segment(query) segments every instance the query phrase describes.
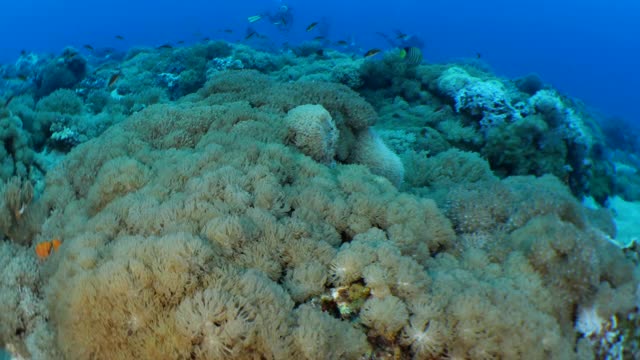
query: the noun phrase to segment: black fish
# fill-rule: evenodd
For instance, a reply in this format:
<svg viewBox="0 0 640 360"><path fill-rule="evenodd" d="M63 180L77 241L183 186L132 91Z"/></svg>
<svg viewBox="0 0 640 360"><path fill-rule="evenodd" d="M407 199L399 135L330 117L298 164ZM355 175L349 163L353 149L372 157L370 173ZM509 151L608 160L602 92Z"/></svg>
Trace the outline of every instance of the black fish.
<svg viewBox="0 0 640 360"><path fill-rule="evenodd" d="M311 24L307 26L306 31L309 32L315 28L318 24L318 22L315 22L311 23Z"/></svg>
<svg viewBox="0 0 640 360"><path fill-rule="evenodd" d="M115 39L120 40L124 40L124 37L120 35L115 35Z"/></svg>
<svg viewBox="0 0 640 360"><path fill-rule="evenodd" d="M396 35L396 39L401 40L407 40L409 37L409 35L398 31Z"/></svg>
<svg viewBox="0 0 640 360"><path fill-rule="evenodd" d="M381 50L376 48L369 50L364 54L365 59L367 57L371 57L376 55L381 52Z"/></svg>
<svg viewBox="0 0 640 360"><path fill-rule="evenodd" d="M171 49L174 47L170 44L166 43L166 44L161 45L156 48L160 50L165 49Z"/></svg>
<svg viewBox="0 0 640 360"><path fill-rule="evenodd" d="M90 44L87 44L83 45L83 48L88 49L86 50L92 51L94 50L93 46L90 45Z"/></svg>
<svg viewBox="0 0 640 360"><path fill-rule="evenodd" d="M121 76L121 72L119 72L114 74L110 77L110 78L107 85L108 87L112 87L119 78Z"/></svg>
<svg viewBox="0 0 640 360"><path fill-rule="evenodd" d="M10 95L6 101L5 100L4 107L7 107L14 98L16 96L12 94L13 95Z"/></svg>

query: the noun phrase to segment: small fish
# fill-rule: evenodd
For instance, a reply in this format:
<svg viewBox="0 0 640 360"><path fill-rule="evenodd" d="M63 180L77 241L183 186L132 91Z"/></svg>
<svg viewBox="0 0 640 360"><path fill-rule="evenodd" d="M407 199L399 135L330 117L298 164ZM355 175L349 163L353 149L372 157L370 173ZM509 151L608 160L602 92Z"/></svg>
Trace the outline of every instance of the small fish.
<svg viewBox="0 0 640 360"><path fill-rule="evenodd" d="M417 47L405 47L400 50L400 57L406 61L408 63L412 65L417 65L421 64L423 60L422 51Z"/></svg>
<svg viewBox="0 0 640 360"><path fill-rule="evenodd" d="M124 40L125 38L123 36L119 35L115 35L115 39L120 40Z"/></svg>
<svg viewBox="0 0 640 360"><path fill-rule="evenodd" d="M407 40L410 36L407 34L401 32L397 32L396 39L401 40Z"/></svg>
<svg viewBox="0 0 640 360"><path fill-rule="evenodd" d="M326 54L325 53L323 49L320 49L316 51L315 54L320 57L322 57Z"/></svg>
<svg viewBox="0 0 640 360"><path fill-rule="evenodd" d="M210 40L210 38L209 37L205 37L201 40L204 42L209 42Z"/></svg>
<svg viewBox="0 0 640 360"><path fill-rule="evenodd" d="M248 32L244 39L244 40L248 40L252 38L253 36L257 35L257 32L255 31L252 31Z"/></svg>
<svg viewBox="0 0 640 360"><path fill-rule="evenodd" d="M84 46L83 44L83 48L84 48L90 51L94 51L94 50L93 46L89 44L85 44Z"/></svg>
<svg viewBox="0 0 640 360"><path fill-rule="evenodd" d="M66 59L71 59L75 58L78 54L75 50L71 51L64 51L66 52L61 55Z"/></svg>
<svg viewBox="0 0 640 360"><path fill-rule="evenodd" d="M313 30L318 24L318 22L313 22L307 26L306 31L307 32L309 32Z"/></svg>
<svg viewBox="0 0 640 360"><path fill-rule="evenodd" d="M119 72L114 74L110 77L110 78L107 84L107 87L112 87L117 81L121 75L121 72Z"/></svg>
<svg viewBox="0 0 640 360"><path fill-rule="evenodd" d="M7 107L11 102L14 99L15 95L16 94L11 94L13 95L10 95L7 99L4 104L4 107Z"/></svg>
<svg viewBox="0 0 640 360"><path fill-rule="evenodd" d="M173 46L170 44L166 43L164 44L163 44L157 47L156 49L162 50L167 49L173 49Z"/></svg>
<svg viewBox="0 0 640 360"><path fill-rule="evenodd" d="M249 16L248 19L249 23L253 23L258 21L262 19L262 16L260 15L255 15L253 16Z"/></svg>
<svg viewBox="0 0 640 360"><path fill-rule="evenodd" d="M22 81L26 81L28 77L26 76L28 75L23 74L19 74L18 76L17 74L17 79L21 80Z"/></svg>
<svg viewBox="0 0 640 360"><path fill-rule="evenodd" d="M50 241L46 241L40 243L35 246L35 251L39 259L43 260L47 258L50 254L53 246L51 242Z"/></svg>
<svg viewBox="0 0 640 360"><path fill-rule="evenodd" d="M231 29L225 29L222 31L229 34L233 33L233 30Z"/></svg>
<svg viewBox="0 0 640 360"><path fill-rule="evenodd" d="M44 260L50 256L52 252L57 252L62 243L58 238L49 241L45 241L37 244L35 248L36 254L40 260Z"/></svg>
<svg viewBox="0 0 640 360"><path fill-rule="evenodd" d="M178 42L176 43L181 45L185 43L185 41L184 40L183 40L176 41Z"/></svg>
<svg viewBox="0 0 640 360"><path fill-rule="evenodd" d="M482 58L482 54L480 52L476 52L476 57L477 59L481 59Z"/></svg>
<svg viewBox="0 0 640 360"><path fill-rule="evenodd" d="M315 41L321 41L325 39L325 37L323 36L317 36L312 39Z"/></svg>
<svg viewBox="0 0 640 360"><path fill-rule="evenodd" d="M344 40L340 40L336 42L337 45L344 46L348 46L348 42Z"/></svg>
<svg viewBox="0 0 640 360"><path fill-rule="evenodd" d="M376 55L381 52L381 49L375 48L367 51L364 55L365 58L371 57Z"/></svg>

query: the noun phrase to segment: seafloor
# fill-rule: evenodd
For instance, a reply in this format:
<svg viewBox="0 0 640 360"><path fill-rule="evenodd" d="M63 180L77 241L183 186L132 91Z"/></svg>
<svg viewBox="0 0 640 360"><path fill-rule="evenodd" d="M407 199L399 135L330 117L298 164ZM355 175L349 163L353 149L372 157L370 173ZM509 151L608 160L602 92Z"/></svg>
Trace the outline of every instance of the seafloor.
<svg viewBox="0 0 640 360"><path fill-rule="evenodd" d="M638 222L634 202L640 199L640 161L625 130L604 124L581 103L558 92L534 75L514 80L498 78L477 60L448 64L419 64L394 50L368 57L311 43L273 52L217 40L183 47L135 48L123 53L109 49L68 49L56 56L23 52L16 63L0 67L0 183L0 342L15 358L56 359L559 359L638 358Z"/></svg>

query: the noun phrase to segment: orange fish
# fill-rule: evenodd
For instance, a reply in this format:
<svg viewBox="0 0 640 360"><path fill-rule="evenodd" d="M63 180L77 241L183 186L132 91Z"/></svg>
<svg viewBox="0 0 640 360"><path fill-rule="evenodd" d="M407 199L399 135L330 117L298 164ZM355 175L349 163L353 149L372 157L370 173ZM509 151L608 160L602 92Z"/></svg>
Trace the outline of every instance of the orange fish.
<svg viewBox="0 0 640 360"><path fill-rule="evenodd" d="M62 243L61 240L56 238L51 241L42 242L36 245L35 251L39 259L44 260L51 255L52 251L57 252Z"/></svg>
<svg viewBox="0 0 640 360"><path fill-rule="evenodd" d="M59 239L56 238L51 241L52 245L54 251L57 252L59 247L60 247L62 243L60 239Z"/></svg>

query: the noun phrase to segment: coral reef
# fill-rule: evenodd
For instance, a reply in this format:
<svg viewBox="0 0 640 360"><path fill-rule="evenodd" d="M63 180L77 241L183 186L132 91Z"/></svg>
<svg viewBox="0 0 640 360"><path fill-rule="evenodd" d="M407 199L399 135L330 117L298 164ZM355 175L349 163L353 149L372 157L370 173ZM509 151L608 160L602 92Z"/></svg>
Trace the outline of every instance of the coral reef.
<svg viewBox="0 0 640 360"><path fill-rule="evenodd" d="M380 113L377 128L406 132L406 142L402 148L394 148L402 158L404 152L427 152L432 155L453 148L480 153L488 159L492 170L502 177L513 175L541 175L551 173L561 179L577 196L590 195L602 204L615 192L613 167L604 149L604 137L595 120L581 105L547 87L537 84L528 85L497 78L491 74L467 64L449 65L422 65L409 69L390 53L382 61L362 66L364 85L357 89Z"/></svg>
<svg viewBox="0 0 640 360"><path fill-rule="evenodd" d="M365 164L373 173L387 178L395 185L399 187L402 183L404 179L404 166L398 156L386 146L380 137L373 130L361 131L356 135L356 140L355 145L347 161L353 163Z"/></svg>
<svg viewBox="0 0 640 360"><path fill-rule="evenodd" d="M578 104L531 79L515 85L468 65L424 65L404 63L396 52L385 53L381 61L355 59L335 51L318 52L311 44L276 54L221 42L205 42L188 47L139 48L67 83L51 75L15 94L0 109L5 154L0 189L0 343L17 357L45 359L434 359L578 359L616 354L637 354L638 256L633 243L623 250L612 241L617 232L607 209L587 210L576 197L588 193L602 203L614 190L598 127ZM67 54L60 62L71 73L83 60ZM57 251L39 257L39 245L55 241ZM47 73L65 73L43 60Z"/></svg>
<svg viewBox="0 0 640 360"><path fill-rule="evenodd" d="M307 347L283 342L289 332L300 332L298 342L328 335L308 333L318 327L296 328L292 297L302 301L325 291L326 277L316 275L327 271L342 236L353 236L375 225L385 230L401 250L428 258L431 251L449 246L453 236L448 223L431 202L400 196L389 182L381 182L362 167L340 164L333 171L277 143L285 141L280 116L266 115L244 103L210 106L186 104L181 108L155 105L110 129L103 136L77 147L58 169L50 172L43 200L59 210L44 223L42 237L58 236L65 239L58 257L59 263L50 280L49 304L55 310L50 319L60 331L57 345L67 357L82 358L97 353L107 356L151 356L155 353L196 354L205 358L213 356L241 357L253 351L279 359L303 351ZM201 316L214 310L233 317L207 320ZM285 274L291 294L275 283ZM371 190L388 196L369 200ZM145 293L132 297L131 293L146 288ZM214 275L223 267L232 272ZM120 313L110 321L97 321ZM247 280L245 291L237 286ZM150 202L145 206L138 200L145 198ZM361 340L360 351L368 349ZM218 323L220 328L211 327L208 323ZM307 262L318 261L312 269ZM186 163L178 153L190 158ZM155 286L143 285L150 279Z"/></svg>
<svg viewBox="0 0 640 360"><path fill-rule="evenodd" d="M451 67L444 72L437 80L437 90L453 100L455 105L455 111L459 112L463 111L472 116L477 117L481 117L480 125L483 130L496 126L501 125L508 121L516 121L522 117L511 104L511 99L502 83L497 80L485 80L469 75L464 69L457 67Z"/></svg>
<svg viewBox="0 0 640 360"><path fill-rule="evenodd" d="M315 160L322 163L329 164L332 162L336 154L336 147L339 136L338 130L330 114L320 105L301 105L289 111L285 120L292 134L294 144L304 153L310 156Z"/></svg>
<svg viewBox="0 0 640 360"><path fill-rule="evenodd" d="M37 97L42 97L48 95L58 89L67 89L72 88L83 80L87 72L87 60L79 54L78 51L72 48L66 48L59 57L53 59L47 63L37 75L34 80L36 87L36 93Z"/></svg>

